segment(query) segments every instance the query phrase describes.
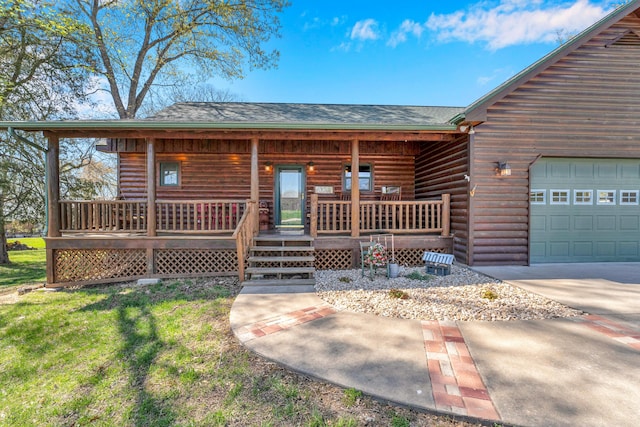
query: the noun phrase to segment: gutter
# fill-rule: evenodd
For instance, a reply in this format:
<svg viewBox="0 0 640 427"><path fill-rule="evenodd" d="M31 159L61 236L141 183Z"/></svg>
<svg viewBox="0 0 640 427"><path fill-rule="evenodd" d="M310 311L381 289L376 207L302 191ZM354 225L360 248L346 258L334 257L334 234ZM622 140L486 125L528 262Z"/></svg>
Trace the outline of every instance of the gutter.
<svg viewBox="0 0 640 427"><path fill-rule="evenodd" d="M48 236L48 231L49 217L48 219L49 211L48 184L49 184L49 169L48 162L45 158L45 194L44 192L45 200L45 222L43 232L44 236ZM32 147L46 154L48 153L48 149L40 146L39 145L16 133L14 128L11 127L7 127L8 134L13 137L19 141Z"/></svg>

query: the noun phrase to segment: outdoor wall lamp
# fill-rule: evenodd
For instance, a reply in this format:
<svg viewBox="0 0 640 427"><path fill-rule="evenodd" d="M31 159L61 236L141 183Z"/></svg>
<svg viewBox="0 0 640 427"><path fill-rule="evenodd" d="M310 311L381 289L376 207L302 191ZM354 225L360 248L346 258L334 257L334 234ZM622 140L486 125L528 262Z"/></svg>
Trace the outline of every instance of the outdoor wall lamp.
<svg viewBox="0 0 640 427"><path fill-rule="evenodd" d="M307 167L308 171L313 172L315 169L314 163L315 162L311 161L307 164Z"/></svg>
<svg viewBox="0 0 640 427"><path fill-rule="evenodd" d="M504 162L498 162L498 166L496 169L496 174L499 176L510 176L511 174L511 167L506 161Z"/></svg>
<svg viewBox="0 0 640 427"><path fill-rule="evenodd" d="M273 167L272 163L270 162L266 162L265 165L265 171L267 172L271 172Z"/></svg>

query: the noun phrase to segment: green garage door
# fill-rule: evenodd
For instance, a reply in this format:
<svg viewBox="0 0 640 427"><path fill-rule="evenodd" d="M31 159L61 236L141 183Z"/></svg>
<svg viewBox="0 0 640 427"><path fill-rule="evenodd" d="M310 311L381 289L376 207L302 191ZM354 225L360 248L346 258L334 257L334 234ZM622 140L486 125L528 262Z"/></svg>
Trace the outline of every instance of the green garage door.
<svg viewBox="0 0 640 427"><path fill-rule="evenodd" d="M573 262L640 261L640 160L614 159L549 159L539 159L531 170L530 219L530 263Z"/></svg>

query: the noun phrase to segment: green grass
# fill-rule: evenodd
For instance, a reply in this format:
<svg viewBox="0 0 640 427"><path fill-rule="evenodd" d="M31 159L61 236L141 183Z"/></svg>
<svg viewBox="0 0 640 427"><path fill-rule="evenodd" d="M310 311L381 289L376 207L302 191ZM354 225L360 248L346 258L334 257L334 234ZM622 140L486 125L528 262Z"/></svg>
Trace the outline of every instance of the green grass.
<svg viewBox="0 0 640 427"><path fill-rule="evenodd" d="M12 264L6 265L0 265L0 291L10 287L39 283L43 283L46 279L46 275L45 271L46 265L46 252L44 248L44 240L41 238L21 238L19 239L8 239L8 242L18 241L31 247L37 248L37 250L17 251L9 251L9 259Z"/></svg>
<svg viewBox="0 0 640 427"><path fill-rule="evenodd" d="M240 287L228 279L168 280L156 285L121 284L56 292L35 291L7 300L0 299L0 426L84 426L226 426L231 425L264 426L358 426L375 419L375 425L400 425L397 420L405 420L413 425L465 426L447 419L391 406L375 401L354 390L347 391L292 373L249 352L240 346L229 329L229 310Z"/></svg>

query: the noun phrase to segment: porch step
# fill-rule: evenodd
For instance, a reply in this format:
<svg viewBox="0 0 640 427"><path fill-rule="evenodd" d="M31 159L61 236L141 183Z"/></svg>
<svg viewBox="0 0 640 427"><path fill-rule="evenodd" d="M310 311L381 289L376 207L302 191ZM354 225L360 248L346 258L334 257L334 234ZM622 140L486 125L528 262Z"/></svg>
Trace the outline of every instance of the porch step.
<svg viewBox="0 0 640 427"><path fill-rule="evenodd" d="M305 262L312 263L316 260L314 256L252 256L248 258L248 263L284 263Z"/></svg>
<svg viewBox="0 0 640 427"><path fill-rule="evenodd" d="M315 284L314 276L315 272L314 238L300 234L284 234L261 235L254 238L247 261L249 266L244 270L248 280L242 282L243 286L270 286L311 285Z"/></svg>
<svg viewBox="0 0 640 427"><path fill-rule="evenodd" d="M253 242L313 242L313 238L307 235L295 235L280 234L276 235L260 235L255 237Z"/></svg>
<svg viewBox="0 0 640 427"><path fill-rule="evenodd" d="M315 285L315 279L252 279L241 283L242 286L311 286Z"/></svg>
<svg viewBox="0 0 640 427"><path fill-rule="evenodd" d="M260 251L269 252L291 252L298 251L303 252L303 251L307 252L308 251L312 252L316 249L312 246L252 246L251 249L252 252Z"/></svg>
<svg viewBox="0 0 640 427"><path fill-rule="evenodd" d="M284 274L288 275L307 274L311 274L315 273L315 267L277 267L273 268L269 267L250 267L244 270L247 274L256 275L280 275Z"/></svg>

